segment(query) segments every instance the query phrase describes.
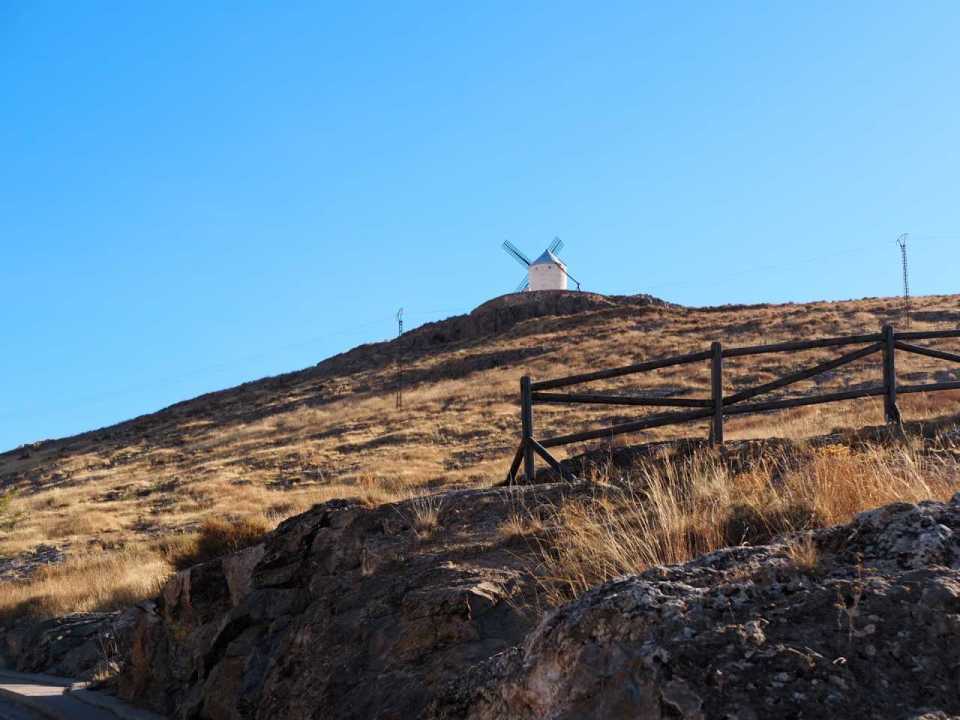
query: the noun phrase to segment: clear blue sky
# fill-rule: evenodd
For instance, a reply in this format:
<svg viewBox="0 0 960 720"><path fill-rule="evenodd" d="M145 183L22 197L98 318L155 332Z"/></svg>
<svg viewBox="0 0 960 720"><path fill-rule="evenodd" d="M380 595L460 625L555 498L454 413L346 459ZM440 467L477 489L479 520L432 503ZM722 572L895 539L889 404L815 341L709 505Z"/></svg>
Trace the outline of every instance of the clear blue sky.
<svg viewBox="0 0 960 720"><path fill-rule="evenodd" d="M557 234L566 241L565 258L586 289L609 293L649 292L686 304L850 298L899 292L896 235L912 231L913 286L917 293L959 292L960 240L960 6L955 1L590 3L57 2L6 0L0 4L0 322L0 448L103 426L204 392L309 365L345 348L392 334L396 308L405 307L410 325L460 312L514 288L523 272L498 247L506 238L535 255Z"/></svg>

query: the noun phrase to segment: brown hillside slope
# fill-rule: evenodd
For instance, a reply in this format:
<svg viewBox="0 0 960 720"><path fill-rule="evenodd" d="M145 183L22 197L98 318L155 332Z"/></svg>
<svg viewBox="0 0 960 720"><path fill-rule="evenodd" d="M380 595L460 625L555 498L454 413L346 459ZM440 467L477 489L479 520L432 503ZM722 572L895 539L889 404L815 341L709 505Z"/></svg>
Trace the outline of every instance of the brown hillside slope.
<svg viewBox="0 0 960 720"><path fill-rule="evenodd" d="M521 373L544 377L703 348L714 338L730 344L753 344L794 338L865 332L897 319L897 299L700 309L679 308L644 297L618 298L571 292L502 297L467 315L413 330L397 341L363 346L311 368L203 396L122 424L67 439L46 442L0 455L0 486L16 493L3 515L0 555L16 561L5 565L6 578L29 574L32 557L56 550L75 563L63 576L33 578L32 587L47 581L41 602L30 587L8 584L0 592L0 606L54 612L106 605L149 593L179 555L195 552L199 529L207 518L250 519L251 534L318 501L353 496L372 504L445 487L489 486L501 478L517 440L516 384ZM856 402L730 422L730 437L814 434L830 427L875 423L881 419L877 402ZM789 367L831 356L814 350L803 357L768 356L730 365L731 388L775 377ZM544 409L537 422L545 432L637 417L642 411L618 408L583 411ZM955 295L920 298L915 303L914 328L952 328L960 324L960 305ZM707 365L664 370L644 378L645 386L672 392L702 393L707 384ZM870 358L816 382L830 388L854 387L878 378L877 359ZM960 377L942 362L916 357L900 363L903 380ZM956 395L903 398L906 418L931 417L956 401ZM394 409L394 362L399 351L404 356L406 385L403 410ZM704 435L705 428L697 425L628 438L632 442L690 433ZM95 580L97 588L124 588L118 599L82 585Z"/></svg>

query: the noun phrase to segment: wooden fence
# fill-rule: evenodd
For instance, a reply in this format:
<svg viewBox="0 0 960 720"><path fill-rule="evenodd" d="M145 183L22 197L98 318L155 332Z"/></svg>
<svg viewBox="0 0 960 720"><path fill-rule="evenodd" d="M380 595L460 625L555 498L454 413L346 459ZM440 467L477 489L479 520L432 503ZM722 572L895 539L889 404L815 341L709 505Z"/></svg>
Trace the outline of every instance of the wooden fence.
<svg viewBox="0 0 960 720"><path fill-rule="evenodd" d="M725 348L720 342L713 342L709 350L647 361L627 366L535 382L528 376L521 377L521 411L522 439L507 476L507 482L512 484L521 465L528 483L535 476L535 457L539 456L561 475L568 475L547 448L707 419L711 422L710 440L715 446L723 443L725 417L749 414L870 397L883 397L886 421L891 424L902 422L896 400L899 394L960 389L960 381L898 386L896 376L896 352L901 351L960 364L960 355L914 344L910 341L960 338L960 330L916 332L896 332L892 326L885 326L881 333L810 340L746 347ZM559 388L708 361L711 369L710 398L656 397L652 396L548 392ZM580 404L685 408L681 411L654 414L632 422L537 440L534 435L534 405L539 403ZM724 396L723 360L775 353L794 353L813 349L863 346L832 359L766 383ZM817 376L877 353L883 356L882 383L868 387L797 398L748 402L759 396Z"/></svg>

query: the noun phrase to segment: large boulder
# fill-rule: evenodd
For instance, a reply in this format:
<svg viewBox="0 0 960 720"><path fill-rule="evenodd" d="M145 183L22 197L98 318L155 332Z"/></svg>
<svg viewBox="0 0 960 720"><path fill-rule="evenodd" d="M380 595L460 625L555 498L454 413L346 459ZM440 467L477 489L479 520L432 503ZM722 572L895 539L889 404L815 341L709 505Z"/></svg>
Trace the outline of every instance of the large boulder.
<svg viewBox="0 0 960 720"><path fill-rule="evenodd" d="M517 549L497 531L504 518L518 506L520 490L454 491L435 498L369 508L352 501L331 501L285 523L247 554L198 565L177 575L164 588L156 602L142 606L119 685L119 694L174 717L219 720L257 718L403 718L417 718L460 673L519 643L532 627L525 607L531 580ZM548 500L576 488L554 486L522 490Z"/></svg>

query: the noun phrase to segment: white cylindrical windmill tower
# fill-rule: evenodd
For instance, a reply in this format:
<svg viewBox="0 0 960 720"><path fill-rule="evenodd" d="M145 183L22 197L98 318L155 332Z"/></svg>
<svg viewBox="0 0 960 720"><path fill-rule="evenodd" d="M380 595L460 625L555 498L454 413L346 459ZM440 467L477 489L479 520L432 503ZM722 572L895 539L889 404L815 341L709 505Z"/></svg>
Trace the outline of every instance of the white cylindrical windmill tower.
<svg viewBox="0 0 960 720"><path fill-rule="evenodd" d="M529 265L528 270L529 290L533 291L546 290L568 290L568 276L565 264L555 255L550 250L546 250L542 255Z"/></svg>

